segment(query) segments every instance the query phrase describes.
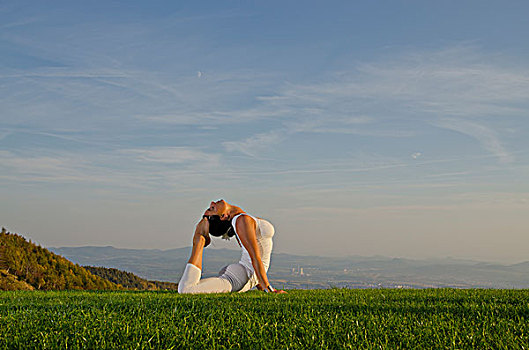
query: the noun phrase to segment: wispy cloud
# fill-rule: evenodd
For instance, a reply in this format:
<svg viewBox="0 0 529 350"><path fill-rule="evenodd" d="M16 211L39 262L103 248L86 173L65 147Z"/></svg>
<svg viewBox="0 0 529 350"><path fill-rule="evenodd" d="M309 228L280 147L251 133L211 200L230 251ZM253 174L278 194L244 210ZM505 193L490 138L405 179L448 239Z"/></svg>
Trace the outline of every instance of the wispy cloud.
<svg viewBox="0 0 529 350"><path fill-rule="evenodd" d="M152 147L154 148L142 149L125 149L120 151L120 153L126 154L134 156L138 160L144 162L162 163L169 164L179 164L200 163L203 165L214 166L219 164L220 155L207 153L197 149L186 147Z"/></svg>
<svg viewBox="0 0 529 350"><path fill-rule="evenodd" d="M520 210L526 208L529 201L529 193L519 193L486 192L478 194L472 193L464 193L457 195L452 195L439 199L435 205L428 201L414 204L406 203L391 205L379 204L383 201L369 204L365 203L361 206L299 206L288 208L282 208L282 211L296 216L313 217L315 213L325 213L326 215L335 215L339 216L348 215L349 217L371 213L381 215L392 213L397 214L414 215L418 213L426 213L453 212L457 213L469 210L480 211L484 209L495 210L508 208ZM393 202L394 198L389 196L381 197L387 201ZM325 192L320 195L324 196Z"/></svg>
<svg viewBox="0 0 529 350"><path fill-rule="evenodd" d="M350 81L350 88L359 95L369 98L377 97L397 102L406 102L408 108L421 112L463 117L500 116L505 114L522 114L526 111L525 98L529 90L529 75L526 67L514 64L505 57L482 54L476 47L461 45L436 51L415 52L396 57L390 62L363 64L358 66L358 82ZM521 108L514 107L519 103L525 106Z"/></svg>
<svg viewBox="0 0 529 350"><path fill-rule="evenodd" d="M509 153L505 148L496 132L491 128L479 123L465 120L449 118L445 118L431 123L434 124L433 125L458 132L469 136L479 141L484 148L496 156L503 163L509 163L513 162L515 158L513 154Z"/></svg>
<svg viewBox="0 0 529 350"><path fill-rule="evenodd" d="M89 171L90 165L86 160L80 159L77 155L63 153L59 155L20 155L7 151L0 151L0 160L4 169L1 178L9 180L17 180L17 182L50 182L54 183L91 182L101 182L102 178L93 171Z"/></svg>
<svg viewBox="0 0 529 350"><path fill-rule="evenodd" d="M8 182L25 183L73 183L79 185L95 185L99 188L110 186L115 189L122 188L149 190L161 188L175 189L175 184L179 184L177 191L184 191L205 184L206 174L217 172L219 164L219 155L209 154L196 149L177 147L169 148L129 149L105 153L93 154L77 154L69 151L39 152L33 151L29 154L22 152L0 151L0 159L3 169L0 179ZM216 179L211 177L207 183L214 183Z"/></svg>
<svg viewBox="0 0 529 350"><path fill-rule="evenodd" d="M276 130L268 132L256 134L249 137L241 141L233 141L223 142L224 149L229 152L240 152L247 155L254 157L258 154L258 152L280 142L286 136L285 132Z"/></svg>
<svg viewBox="0 0 529 350"><path fill-rule="evenodd" d="M278 74L246 70L216 71L198 74L196 69L168 77L155 71L124 65L100 54L95 61L95 67L77 51L67 61L79 60L78 64L57 68L44 68L20 71L0 71L0 78L15 85L5 84L0 89L0 101L4 108L2 119L7 125L34 130L58 138L90 142L90 135L83 138L55 131L60 128L78 128L96 135L94 144L107 144L109 150L126 157L132 163L184 166L203 163L215 168L221 161L219 155L211 152L219 138L213 133L204 138L204 148L182 146L178 136L188 132L192 135L202 133L208 128L242 126L247 131L233 134L245 136L220 141L224 151L258 157L289 138L311 133L322 135L357 135L372 138L410 138L418 135L426 124L465 134L474 139L487 151L504 163L512 162L515 158L503 141L503 133L486 120L521 116L528 111L526 98L529 94L529 77L526 67L512 64L505 57L484 55L473 46L459 46L442 50L416 52L380 58L372 63L354 63L337 71L323 74L303 83L283 81ZM267 170L270 174L356 172L383 170L410 166L402 159L372 166L358 166L345 169L294 166ZM167 128L173 130L174 136L169 147L153 138L149 147L124 149L106 130L117 129L133 138L141 138L146 131L156 133ZM48 48L47 55L56 60L60 52ZM173 179L180 175L175 169L165 170ZM411 156L417 161L422 156L417 153Z"/></svg>
<svg viewBox="0 0 529 350"><path fill-rule="evenodd" d="M152 114L136 115L135 118L146 123L154 123L178 125L186 125L203 126L207 125L214 126L218 126L224 124L231 124L240 123L247 124L264 119L272 119L281 120L287 114L287 110L276 110L263 108L241 109L234 109L218 110L212 109L208 111L206 106L205 111L187 110L182 110L177 112L171 111L170 113L158 114Z"/></svg>
<svg viewBox="0 0 529 350"><path fill-rule="evenodd" d="M508 162L513 160L501 140L501 132L485 125L484 118L502 119L525 115L529 108L526 99L529 94L529 76L526 67L512 64L506 57L482 54L476 47L461 45L440 50L416 52L388 57L372 63L358 63L348 69L306 84L285 83L277 87L275 94L256 96L256 102L251 108L220 112L214 109L209 112L188 116L187 123L205 118L224 122L253 121L271 118L281 123L289 133L311 132L332 134L337 133L381 137L414 137L418 131L418 124L423 123L442 127L463 133L476 139L488 151L496 155L501 162ZM249 139L224 144L228 150L250 148ZM171 122L171 118L151 118L155 120Z"/></svg>
<svg viewBox="0 0 529 350"><path fill-rule="evenodd" d="M0 25L0 29L5 29L17 27L26 26L33 23L37 22L43 18L41 17L33 16L35 17L30 17L6 23Z"/></svg>
<svg viewBox="0 0 529 350"><path fill-rule="evenodd" d="M427 123L463 133L474 138L489 152L497 156L501 162L511 162L513 158L503 144L501 132L486 125L486 119L506 120L511 117L525 116L529 109L526 96L529 96L529 75L527 67L514 64L501 55L485 55L473 46L461 45L436 51L423 51L388 57L377 62L357 64L350 69L335 73L319 82L304 84L286 84L276 95L259 98L266 105L271 105L279 110L288 111L282 121L294 131L302 132L337 133L367 135L379 137L410 137L416 134L418 123Z"/></svg>

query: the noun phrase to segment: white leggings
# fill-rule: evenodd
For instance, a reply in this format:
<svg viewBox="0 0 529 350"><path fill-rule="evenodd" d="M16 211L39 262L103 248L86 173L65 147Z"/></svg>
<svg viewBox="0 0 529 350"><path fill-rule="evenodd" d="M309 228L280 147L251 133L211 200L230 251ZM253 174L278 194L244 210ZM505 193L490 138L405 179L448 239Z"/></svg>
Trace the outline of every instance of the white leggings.
<svg viewBox="0 0 529 350"><path fill-rule="evenodd" d="M178 285L178 292L185 294L214 293L237 292L244 292L252 288L258 284L254 274L241 264L237 263L231 264L221 269L218 277L214 277L201 279L201 269L192 264L188 263L185 269L181 279Z"/></svg>

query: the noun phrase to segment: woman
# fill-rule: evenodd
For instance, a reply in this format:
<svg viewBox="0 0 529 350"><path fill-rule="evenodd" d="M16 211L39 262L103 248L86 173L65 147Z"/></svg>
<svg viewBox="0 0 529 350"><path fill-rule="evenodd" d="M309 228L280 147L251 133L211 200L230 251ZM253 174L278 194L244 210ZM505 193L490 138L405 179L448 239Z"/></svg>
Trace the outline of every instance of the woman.
<svg viewBox="0 0 529 350"><path fill-rule="evenodd" d="M276 290L270 285L266 273L270 264L270 257L273 244L274 227L266 220L254 217L244 212L241 208L229 204L222 199L215 202L211 202L210 207L206 210L202 219L197 225L194 233L192 253L178 286L179 293L211 293L234 292L245 292L256 286L262 291L275 293L287 293L281 290ZM210 219L213 225L213 216L218 216L223 222L229 220L234 234L242 249L242 255L239 262L227 266L221 270L218 277L201 279L203 248L210 243Z"/></svg>

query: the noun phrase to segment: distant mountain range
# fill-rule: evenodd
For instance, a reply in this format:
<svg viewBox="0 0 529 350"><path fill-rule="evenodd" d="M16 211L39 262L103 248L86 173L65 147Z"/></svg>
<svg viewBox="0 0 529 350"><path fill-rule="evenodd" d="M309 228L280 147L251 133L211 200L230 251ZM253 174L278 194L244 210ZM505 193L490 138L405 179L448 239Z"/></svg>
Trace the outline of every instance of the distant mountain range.
<svg viewBox="0 0 529 350"><path fill-rule="evenodd" d="M341 287L350 288L439 288L443 287L466 288L529 288L529 262L507 265L456 259L434 259L420 260L380 257L364 257L356 256L335 258L331 257L303 256L278 253L273 253L269 276L275 286L282 288L301 288L305 289ZM188 259L191 247L165 250L149 249L121 249L110 246L102 247L86 246L84 247L70 247L48 248L52 251L82 265L110 267L132 272L143 278L154 280L178 282ZM204 277L214 276L222 267L239 259L241 251L226 249L206 249L204 253Z"/></svg>
<svg viewBox="0 0 529 350"><path fill-rule="evenodd" d="M19 235L10 233L3 229L0 235L0 289L38 289L45 290L68 289L135 289L140 290L175 289L183 271L190 253L191 247L165 250L149 249L121 249L110 246L102 247L87 246L77 247L43 248ZM508 265L457 259L430 259L420 260L380 257L331 257L309 256L274 253L268 274L274 286L281 288L301 288L305 289L326 288L439 288L443 287L464 288L529 288L529 262ZM240 259L240 250L207 248L204 253L204 277L214 276L224 266Z"/></svg>

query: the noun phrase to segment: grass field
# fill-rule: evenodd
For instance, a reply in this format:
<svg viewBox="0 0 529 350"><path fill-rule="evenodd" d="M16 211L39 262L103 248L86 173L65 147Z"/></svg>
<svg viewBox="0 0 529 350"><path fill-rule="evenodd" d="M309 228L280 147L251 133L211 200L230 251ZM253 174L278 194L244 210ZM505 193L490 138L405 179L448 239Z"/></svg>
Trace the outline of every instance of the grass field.
<svg viewBox="0 0 529 350"><path fill-rule="evenodd" d="M529 349L529 290L463 290L441 289L419 290L356 290L334 289L330 290L292 291L285 295L272 295L256 292L241 294L195 295L181 295L169 292L0 292L0 347L12 349L42 348L63 349L88 348L92 349L113 348L169 348L173 349L190 348L273 348L277 349L298 348L486 348Z"/></svg>

